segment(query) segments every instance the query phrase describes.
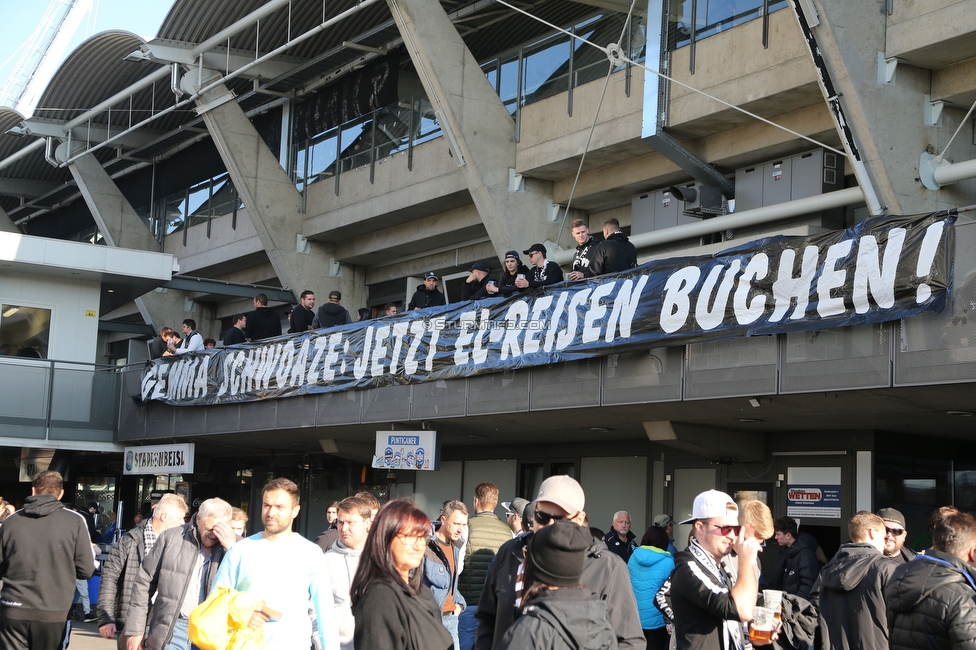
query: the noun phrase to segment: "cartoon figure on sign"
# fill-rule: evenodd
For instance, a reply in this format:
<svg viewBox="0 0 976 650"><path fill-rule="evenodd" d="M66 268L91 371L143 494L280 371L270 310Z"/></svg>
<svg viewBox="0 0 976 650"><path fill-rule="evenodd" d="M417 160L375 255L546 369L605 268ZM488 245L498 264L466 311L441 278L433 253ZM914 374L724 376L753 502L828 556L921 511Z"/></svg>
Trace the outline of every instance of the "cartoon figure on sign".
<svg viewBox="0 0 976 650"><path fill-rule="evenodd" d="M418 448L416 454L416 466L418 470L424 468L424 460L425 452L423 448Z"/></svg>
<svg viewBox="0 0 976 650"><path fill-rule="evenodd" d="M393 451L391 447L386 447L384 452L385 460L385 464L392 467L393 465L394 456Z"/></svg>
<svg viewBox="0 0 976 650"><path fill-rule="evenodd" d="M126 455L125 463L127 471L131 471L133 468L134 453L130 450Z"/></svg>
<svg viewBox="0 0 976 650"><path fill-rule="evenodd" d="M400 467L401 463L401 453L402 452L398 451L394 453L392 468L393 467Z"/></svg>
<svg viewBox="0 0 976 650"><path fill-rule="evenodd" d="M408 451L405 459L406 463L405 468L412 469L414 465L414 456L413 451Z"/></svg>

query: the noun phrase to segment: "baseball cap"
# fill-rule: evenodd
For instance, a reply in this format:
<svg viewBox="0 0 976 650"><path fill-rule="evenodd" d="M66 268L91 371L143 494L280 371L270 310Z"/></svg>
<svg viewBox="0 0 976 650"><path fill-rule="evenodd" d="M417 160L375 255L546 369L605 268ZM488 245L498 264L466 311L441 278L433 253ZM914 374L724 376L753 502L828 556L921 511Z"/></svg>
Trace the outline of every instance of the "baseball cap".
<svg viewBox="0 0 976 650"><path fill-rule="evenodd" d="M468 271L469 273L475 270L486 272L490 272L490 268L484 261L479 261L472 264Z"/></svg>
<svg viewBox="0 0 976 650"><path fill-rule="evenodd" d="M905 517L901 512L893 508L882 508L876 514L883 520L900 524L903 528L907 528Z"/></svg>
<svg viewBox="0 0 976 650"><path fill-rule="evenodd" d="M515 250L510 250L505 253L505 255L504 259L515 258L513 259L519 260L520 258L517 251Z"/></svg>
<svg viewBox="0 0 976 650"><path fill-rule="evenodd" d="M675 523L672 517L666 514L662 514L654 518L653 523L654 527L666 528L671 525Z"/></svg>
<svg viewBox="0 0 976 650"><path fill-rule="evenodd" d="M432 271L425 273L424 279L428 279L432 278L436 280L438 279L438 277L436 273Z"/></svg>
<svg viewBox="0 0 976 650"><path fill-rule="evenodd" d="M544 256L546 253L546 248L540 243L534 243L527 249L522 252L527 255L533 252L541 252Z"/></svg>
<svg viewBox="0 0 976 650"><path fill-rule="evenodd" d="M341 292L337 291L331 291L328 296L329 299L341 300L342 297Z"/></svg>
<svg viewBox="0 0 976 650"><path fill-rule="evenodd" d="M547 478L541 485L535 502L544 501L552 503L560 507L572 516L584 510L585 496L579 483L571 477L564 475L557 475Z"/></svg>
<svg viewBox="0 0 976 650"><path fill-rule="evenodd" d="M525 506L529 503L525 498L518 497L509 502L503 502L502 505L507 511L520 517L523 517Z"/></svg>
<svg viewBox="0 0 976 650"><path fill-rule="evenodd" d="M694 501L692 517L678 523L687 524L702 519L721 518L729 520L731 525L738 525L738 508L733 499L726 493L713 489L699 494Z"/></svg>

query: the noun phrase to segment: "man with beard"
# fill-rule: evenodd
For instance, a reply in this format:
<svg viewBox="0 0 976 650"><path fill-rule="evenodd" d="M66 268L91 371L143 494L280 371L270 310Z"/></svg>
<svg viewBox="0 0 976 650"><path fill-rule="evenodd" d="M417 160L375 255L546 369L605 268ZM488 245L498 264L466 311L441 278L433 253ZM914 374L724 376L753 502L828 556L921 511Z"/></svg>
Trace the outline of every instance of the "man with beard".
<svg viewBox="0 0 976 650"><path fill-rule="evenodd" d="M251 625L264 625L267 650L291 650L309 647L313 629L310 608L314 610L319 641L323 650L339 650L338 623L333 600L333 592L323 553L318 546L292 531L292 523L299 513L299 487L289 479L277 478L265 485L263 492L262 519L264 530L238 543L227 553L214 582L214 588L226 587L250 593L265 602L266 608L282 614L278 620L271 621L264 609L256 611L251 621Z"/></svg>

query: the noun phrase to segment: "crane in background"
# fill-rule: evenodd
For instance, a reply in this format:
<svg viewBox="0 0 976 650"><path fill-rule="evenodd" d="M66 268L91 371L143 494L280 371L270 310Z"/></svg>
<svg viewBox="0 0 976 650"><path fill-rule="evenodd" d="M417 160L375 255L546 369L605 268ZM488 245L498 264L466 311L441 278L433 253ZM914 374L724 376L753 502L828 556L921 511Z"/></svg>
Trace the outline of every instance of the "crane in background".
<svg viewBox="0 0 976 650"><path fill-rule="evenodd" d="M65 50L81 23L82 19L92 8L93 0L52 0L37 27L28 40L11 74L0 89L0 105L12 107L27 118L32 114L38 100L40 92L47 83L60 63Z"/></svg>

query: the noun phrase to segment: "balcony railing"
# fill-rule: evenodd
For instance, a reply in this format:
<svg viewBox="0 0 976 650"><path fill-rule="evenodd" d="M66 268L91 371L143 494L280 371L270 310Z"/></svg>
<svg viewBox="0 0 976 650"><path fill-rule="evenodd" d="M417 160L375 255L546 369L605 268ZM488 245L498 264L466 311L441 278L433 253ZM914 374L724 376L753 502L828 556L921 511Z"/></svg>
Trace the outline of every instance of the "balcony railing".
<svg viewBox="0 0 976 650"><path fill-rule="evenodd" d="M36 446L36 441L48 440L94 442L114 442L117 425L122 367L90 364L66 361L19 358L2 356L0 364L0 437L19 438L31 441L27 446Z"/></svg>

